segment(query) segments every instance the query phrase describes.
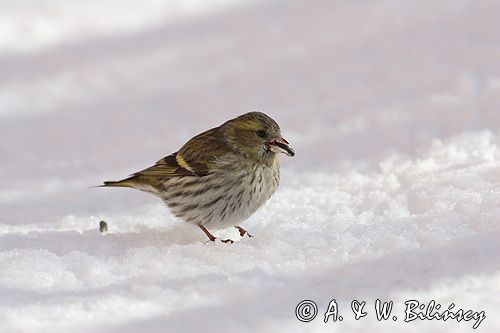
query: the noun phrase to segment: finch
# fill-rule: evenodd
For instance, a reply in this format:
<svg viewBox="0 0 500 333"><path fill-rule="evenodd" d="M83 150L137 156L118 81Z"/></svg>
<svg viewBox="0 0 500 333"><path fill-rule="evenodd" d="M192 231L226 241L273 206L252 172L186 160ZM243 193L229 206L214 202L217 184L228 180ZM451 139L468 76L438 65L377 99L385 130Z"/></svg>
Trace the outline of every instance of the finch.
<svg viewBox="0 0 500 333"><path fill-rule="evenodd" d="M193 137L176 152L160 160L154 165L119 181L105 181L103 187L127 187L137 189L155 195L164 201L174 215L187 222L198 226L212 242L216 239L208 230L236 227L239 231L242 238L245 234L252 237L240 224L250 216L267 201L278 188L280 177L280 168L277 154L282 153L294 157L295 152L281 134L280 126L271 118L262 112L249 112ZM234 242L228 238L222 242Z"/></svg>

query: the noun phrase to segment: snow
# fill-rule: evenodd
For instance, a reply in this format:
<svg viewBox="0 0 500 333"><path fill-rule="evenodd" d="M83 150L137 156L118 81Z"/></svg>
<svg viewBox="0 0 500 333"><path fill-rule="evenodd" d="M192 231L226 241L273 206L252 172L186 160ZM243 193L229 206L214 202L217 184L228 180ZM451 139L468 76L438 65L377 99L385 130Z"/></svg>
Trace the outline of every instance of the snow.
<svg viewBox="0 0 500 333"><path fill-rule="evenodd" d="M404 321L405 301L436 302L486 314L477 331L500 332L500 257L500 112L500 28L497 16L500 4L494 1L450 0L345 2L324 0L260 1L93 1L3 1L0 5L0 278L0 332L156 332L160 331L369 332L472 332L474 321ZM243 224L255 237L239 239L236 229L216 232L239 240L233 244L209 243L202 231L173 217L158 199L135 190L90 188L104 180L116 179L141 169L174 151L191 136L249 110L263 110L279 122L284 135L297 152L296 158L282 157L282 185L270 201ZM311 323L300 322L295 316L295 306L304 299L316 301L320 313ZM393 301L397 320L377 321L373 309L376 300ZM338 302L343 321L323 323L323 316L332 298ZM356 321L349 307L352 300L366 301L367 317ZM108 223L108 232L99 233L99 221Z"/></svg>
<svg viewBox="0 0 500 333"><path fill-rule="evenodd" d="M134 0L108 0L104 1L94 0L85 1L71 0L34 1L30 0L3 0L0 15L0 51L7 52L27 52L56 46L63 43L71 43L76 39L89 39L95 37L120 33L133 33L135 29L153 28L171 21L202 16L208 13L219 11L225 7L243 3L251 0L239 0L235 2L227 0L150 0L146 1Z"/></svg>

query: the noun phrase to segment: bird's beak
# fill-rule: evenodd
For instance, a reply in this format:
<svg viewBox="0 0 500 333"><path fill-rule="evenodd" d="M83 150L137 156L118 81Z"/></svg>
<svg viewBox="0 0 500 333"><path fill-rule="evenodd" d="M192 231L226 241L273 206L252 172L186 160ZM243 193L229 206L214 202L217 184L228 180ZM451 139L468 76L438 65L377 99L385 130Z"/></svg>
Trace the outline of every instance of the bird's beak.
<svg viewBox="0 0 500 333"><path fill-rule="evenodd" d="M283 153L289 156L293 156L295 155L295 151L291 148L288 141L283 138L279 138L281 139L276 139L269 142L269 144L270 150L276 153Z"/></svg>

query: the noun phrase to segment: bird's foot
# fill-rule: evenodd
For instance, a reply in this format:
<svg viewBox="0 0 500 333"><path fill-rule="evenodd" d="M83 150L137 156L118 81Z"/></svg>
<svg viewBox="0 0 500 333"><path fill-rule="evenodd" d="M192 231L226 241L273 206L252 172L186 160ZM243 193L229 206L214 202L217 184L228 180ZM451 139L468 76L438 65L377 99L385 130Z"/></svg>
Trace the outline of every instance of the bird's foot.
<svg viewBox="0 0 500 333"><path fill-rule="evenodd" d="M209 241L215 241L216 237L211 234L203 225L200 224L198 225L200 229L204 232L209 239Z"/></svg>
<svg viewBox="0 0 500 333"><path fill-rule="evenodd" d="M239 232L241 237L245 236L246 234L249 237L253 237L253 235L252 235L245 230L245 229L240 226L235 226L235 228L237 228Z"/></svg>
<svg viewBox="0 0 500 333"><path fill-rule="evenodd" d="M204 232L209 239L209 242L215 242L215 241L217 238L210 233L203 225L199 224L200 229ZM226 243L230 243L230 244L234 243L234 241L230 239L224 239L226 240L221 240L221 242Z"/></svg>

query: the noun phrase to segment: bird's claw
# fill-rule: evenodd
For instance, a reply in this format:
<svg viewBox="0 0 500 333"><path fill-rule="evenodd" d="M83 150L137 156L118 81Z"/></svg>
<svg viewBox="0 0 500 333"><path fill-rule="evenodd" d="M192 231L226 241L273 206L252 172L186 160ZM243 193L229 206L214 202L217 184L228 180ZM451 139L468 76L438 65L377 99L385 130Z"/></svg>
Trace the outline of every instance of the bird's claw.
<svg viewBox="0 0 500 333"><path fill-rule="evenodd" d="M239 232L241 237L245 236L246 234L248 237L252 237L254 236L250 234L250 233L240 226L235 226L236 230L237 228Z"/></svg>

